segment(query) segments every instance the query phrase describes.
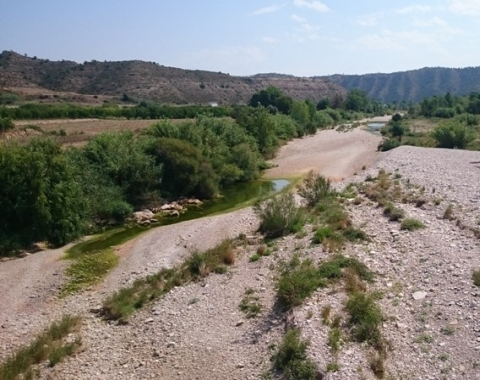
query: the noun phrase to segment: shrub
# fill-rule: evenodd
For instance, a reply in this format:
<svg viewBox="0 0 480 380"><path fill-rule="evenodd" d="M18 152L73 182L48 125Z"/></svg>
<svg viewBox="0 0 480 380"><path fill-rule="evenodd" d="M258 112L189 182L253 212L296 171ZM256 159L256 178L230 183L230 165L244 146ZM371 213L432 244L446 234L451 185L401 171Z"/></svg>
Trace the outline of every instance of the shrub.
<svg viewBox="0 0 480 380"><path fill-rule="evenodd" d="M404 216L404 211L399 208L395 207L392 203L388 202L385 206L384 211L384 215L388 217L390 221L397 221L403 218Z"/></svg>
<svg viewBox="0 0 480 380"><path fill-rule="evenodd" d="M9 118L0 118L0 133L10 130L14 128L14 124L12 120Z"/></svg>
<svg viewBox="0 0 480 380"><path fill-rule="evenodd" d="M459 122L455 120L451 120L442 123L437 126L434 130L432 134L437 141L437 146L441 148L451 148L465 149L476 137L476 133L474 129Z"/></svg>
<svg viewBox="0 0 480 380"><path fill-rule="evenodd" d="M385 140L379 145L378 150L384 152L384 151L388 151L398 147L401 145L399 141L395 139L391 139L389 138Z"/></svg>
<svg viewBox="0 0 480 380"><path fill-rule="evenodd" d="M480 270L474 270L472 275L472 279L475 286L480 287Z"/></svg>
<svg viewBox="0 0 480 380"><path fill-rule="evenodd" d="M299 194L306 199L307 203L310 207L314 206L321 200L329 196L333 193L331 186L330 181L324 177L318 174L316 175L312 169L308 174L299 190Z"/></svg>
<svg viewBox="0 0 480 380"><path fill-rule="evenodd" d="M363 231L362 230L351 227L350 227L342 231L342 235L348 240L353 242L354 241L368 240L368 235Z"/></svg>
<svg viewBox="0 0 480 380"><path fill-rule="evenodd" d="M284 265L281 271L277 286L277 294L280 301L287 310L294 306L298 306L318 288L326 285L325 281L319 273L319 271L309 258L301 262L297 254L288 265Z"/></svg>
<svg viewBox="0 0 480 380"><path fill-rule="evenodd" d="M454 219L453 206L452 204L449 204L446 208L443 215L443 219L449 220L453 220Z"/></svg>
<svg viewBox="0 0 480 380"><path fill-rule="evenodd" d="M260 219L260 226L259 230L269 238L275 238L283 236L290 233L298 232L303 226L306 220L304 210L296 206L294 198L291 193L286 193L278 196L263 203L258 203L254 206L254 210Z"/></svg>
<svg viewBox="0 0 480 380"><path fill-rule="evenodd" d="M318 271L321 277L329 280L341 278L343 275L343 269L347 268L351 268L361 279L368 281L373 281L373 273L368 269L366 265L354 258L349 258L342 255L335 255L329 260L322 262L318 269Z"/></svg>
<svg viewBox="0 0 480 380"><path fill-rule="evenodd" d="M401 229L411 231L420 229L425 228L425 225L420 221L416 219L410 218L406 218L408 219L403 220L401 224Z"/></svg>
<svg viewBox="0 0 480 380"><path fill-rule="evenodd" d="M239 309L244 312L247 318L254 318L262 311L262 306L259 302L259 298L253 295L254 292L253 289L247 289L244 297L239 305Z"/></svg>
<svg viewBox="0 0 480 380"><path fill-rule="evenodd" d="M313 237L313 242L316 244L322 243L325 239L330 238L336 233L329 227L328 226L324 227L318 228Z"/></svg>
<svg viewBox="0 0 480 380"><path fill-rule="evenodd" d="M354 338L360 342L367 342L371 344L374 344L381 339L379 328L383 318L380 308L375 302L376 298L375 294L369 294L361 292L357 292L350 295L346 305L346 309L350 315L349 324L352 327Z"/></svg>
<svg viewBox="0 0 480 380"><path fill-rule="evenodd" d="M301 339L300 329L289 329L285 335L277 353L273 356L274 366L275 370L283 371L285 378L289 380L316 380L318 377L317 368L314 362L307 357L307 349L310 343Z"/></svg>

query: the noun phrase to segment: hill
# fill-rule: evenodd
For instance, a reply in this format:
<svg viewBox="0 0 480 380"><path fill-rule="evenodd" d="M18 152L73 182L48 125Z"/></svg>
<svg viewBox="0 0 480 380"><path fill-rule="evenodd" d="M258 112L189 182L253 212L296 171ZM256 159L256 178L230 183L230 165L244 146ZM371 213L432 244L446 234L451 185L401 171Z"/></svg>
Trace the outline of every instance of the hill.
<svg viewBox="0 0 480 380"><path fill-rule="evenodd" d="M435 68L424 68L417 70L398 72L387 74L378 73L374 74L356 75L337 75L318 77L315 78L333 81L348 90L356 88L363 90L372 98L385 103L407 101L417 102L421 100L425 97L429 97L435 95L445 95L448 91L453 95L465 95L471 92L480 92L480 67L456 68L445 68L437 67Z"/></svg>
<svg viewBox="0 0 480 380"><path fill-rule="evenodd" d="M24 56L10 51L4 51L0 56L0 88L18 93L33 93L40 94L50 91L92 95L121 97L126 94L131 98L146 100L154 100L162 103L177 104L184 104L216 102L220 104L237 104L246 103L255 92L271 85L276 86L295 99L304 99L309 98L315 101L338 94L344 94L345 90L337 84L318 78L301 78L290 76L272 74L249 77L238 77L222 73L166 67L153 62L135 61L103 62L93 61L80 64L70 61L52 61Z"/></svg>

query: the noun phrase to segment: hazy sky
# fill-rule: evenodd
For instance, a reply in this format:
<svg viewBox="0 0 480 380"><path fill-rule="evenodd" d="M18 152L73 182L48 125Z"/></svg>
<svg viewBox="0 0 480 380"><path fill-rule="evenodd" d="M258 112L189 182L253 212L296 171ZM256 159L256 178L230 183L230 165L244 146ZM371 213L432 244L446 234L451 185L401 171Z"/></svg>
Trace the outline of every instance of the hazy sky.
<svg viewBox="0 0 480 380"><path fill-rule="evenodd" d="M80 62L95 60L126 60L135 59L157 62L162 65L191 69L202 69L240 75L273 72L303 76L404 71L428 66L461 67L480 65L480 0L440 0L436 1L380 0L272 0L81 0L0 0L0 50L12 50L22 54L55 60L65 59Z"/></svg>

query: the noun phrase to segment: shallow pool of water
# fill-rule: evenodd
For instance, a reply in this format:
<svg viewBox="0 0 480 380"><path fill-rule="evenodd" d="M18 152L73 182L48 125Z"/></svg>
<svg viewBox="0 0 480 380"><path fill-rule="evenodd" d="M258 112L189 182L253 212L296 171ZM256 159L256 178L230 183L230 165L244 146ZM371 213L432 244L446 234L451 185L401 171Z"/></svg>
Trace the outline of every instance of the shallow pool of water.
<svg viewBox="0 0 480 380"><path fill-rule="evenodd" d="M367 126L370 130L377 131L385 127L386 123L382 122L377 122L373 123L368 123Z"/></svg>

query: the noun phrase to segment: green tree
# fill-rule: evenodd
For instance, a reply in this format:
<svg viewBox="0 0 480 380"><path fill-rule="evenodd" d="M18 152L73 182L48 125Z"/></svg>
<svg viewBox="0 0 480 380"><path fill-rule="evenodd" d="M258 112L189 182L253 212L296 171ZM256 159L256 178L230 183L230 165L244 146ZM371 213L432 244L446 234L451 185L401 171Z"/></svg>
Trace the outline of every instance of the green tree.
<svg viewBox="0 0 480 380"><path fill-rule="evenodd" d="M367 95L364 91L358 89L354 89L349 92L345 101L345 109L358 112L366 112L369 105L370 101Z"/></svg>
<svg viewBox="0 0 480 380"><path fill-rule="evenodd" d="M450 120L441 123L435 128L433 132L433 136L437 141L438 147L443 148L451 148L464 149L472 142L476 139L477 135L473 128L465 125L456 120Z"/></svg>
<svg viewBox="0 0 480 380"><path fill-rule="evenodd" d="M162 138L157 140L152 148L151 152L155 157L158 163L163 165L164 171L163 189L171 196L188 195L192 195L204 198L212 198L217 192L217 180L211 165L202 155L199 149L188 142L177 139Z"/></svg>
<svg viewBox="0 0 480 380"><path fill-rule="evenodd" d="M273 86L269 86L267 89L259 91L253 95L249 102L249 106L255 107L262 106L266 108L272 106L279 110L282 113L287 114L289 113L293 103L292 99L284 94L283 91Z"/></svg>
<svg viewBox="0 0 480 380"><path fill-rule="evenodd" d="M85 207L83 194L74 177L73 170L65 156L59 144L51 140L34 140L26 146L11 145L0 147L0 208L2 212L0 216L0 242L7 240L14 241L19 245L25 245L37 240L47 240L55 245L62 245L81 235L84 227L84 213Z"/></svg>

